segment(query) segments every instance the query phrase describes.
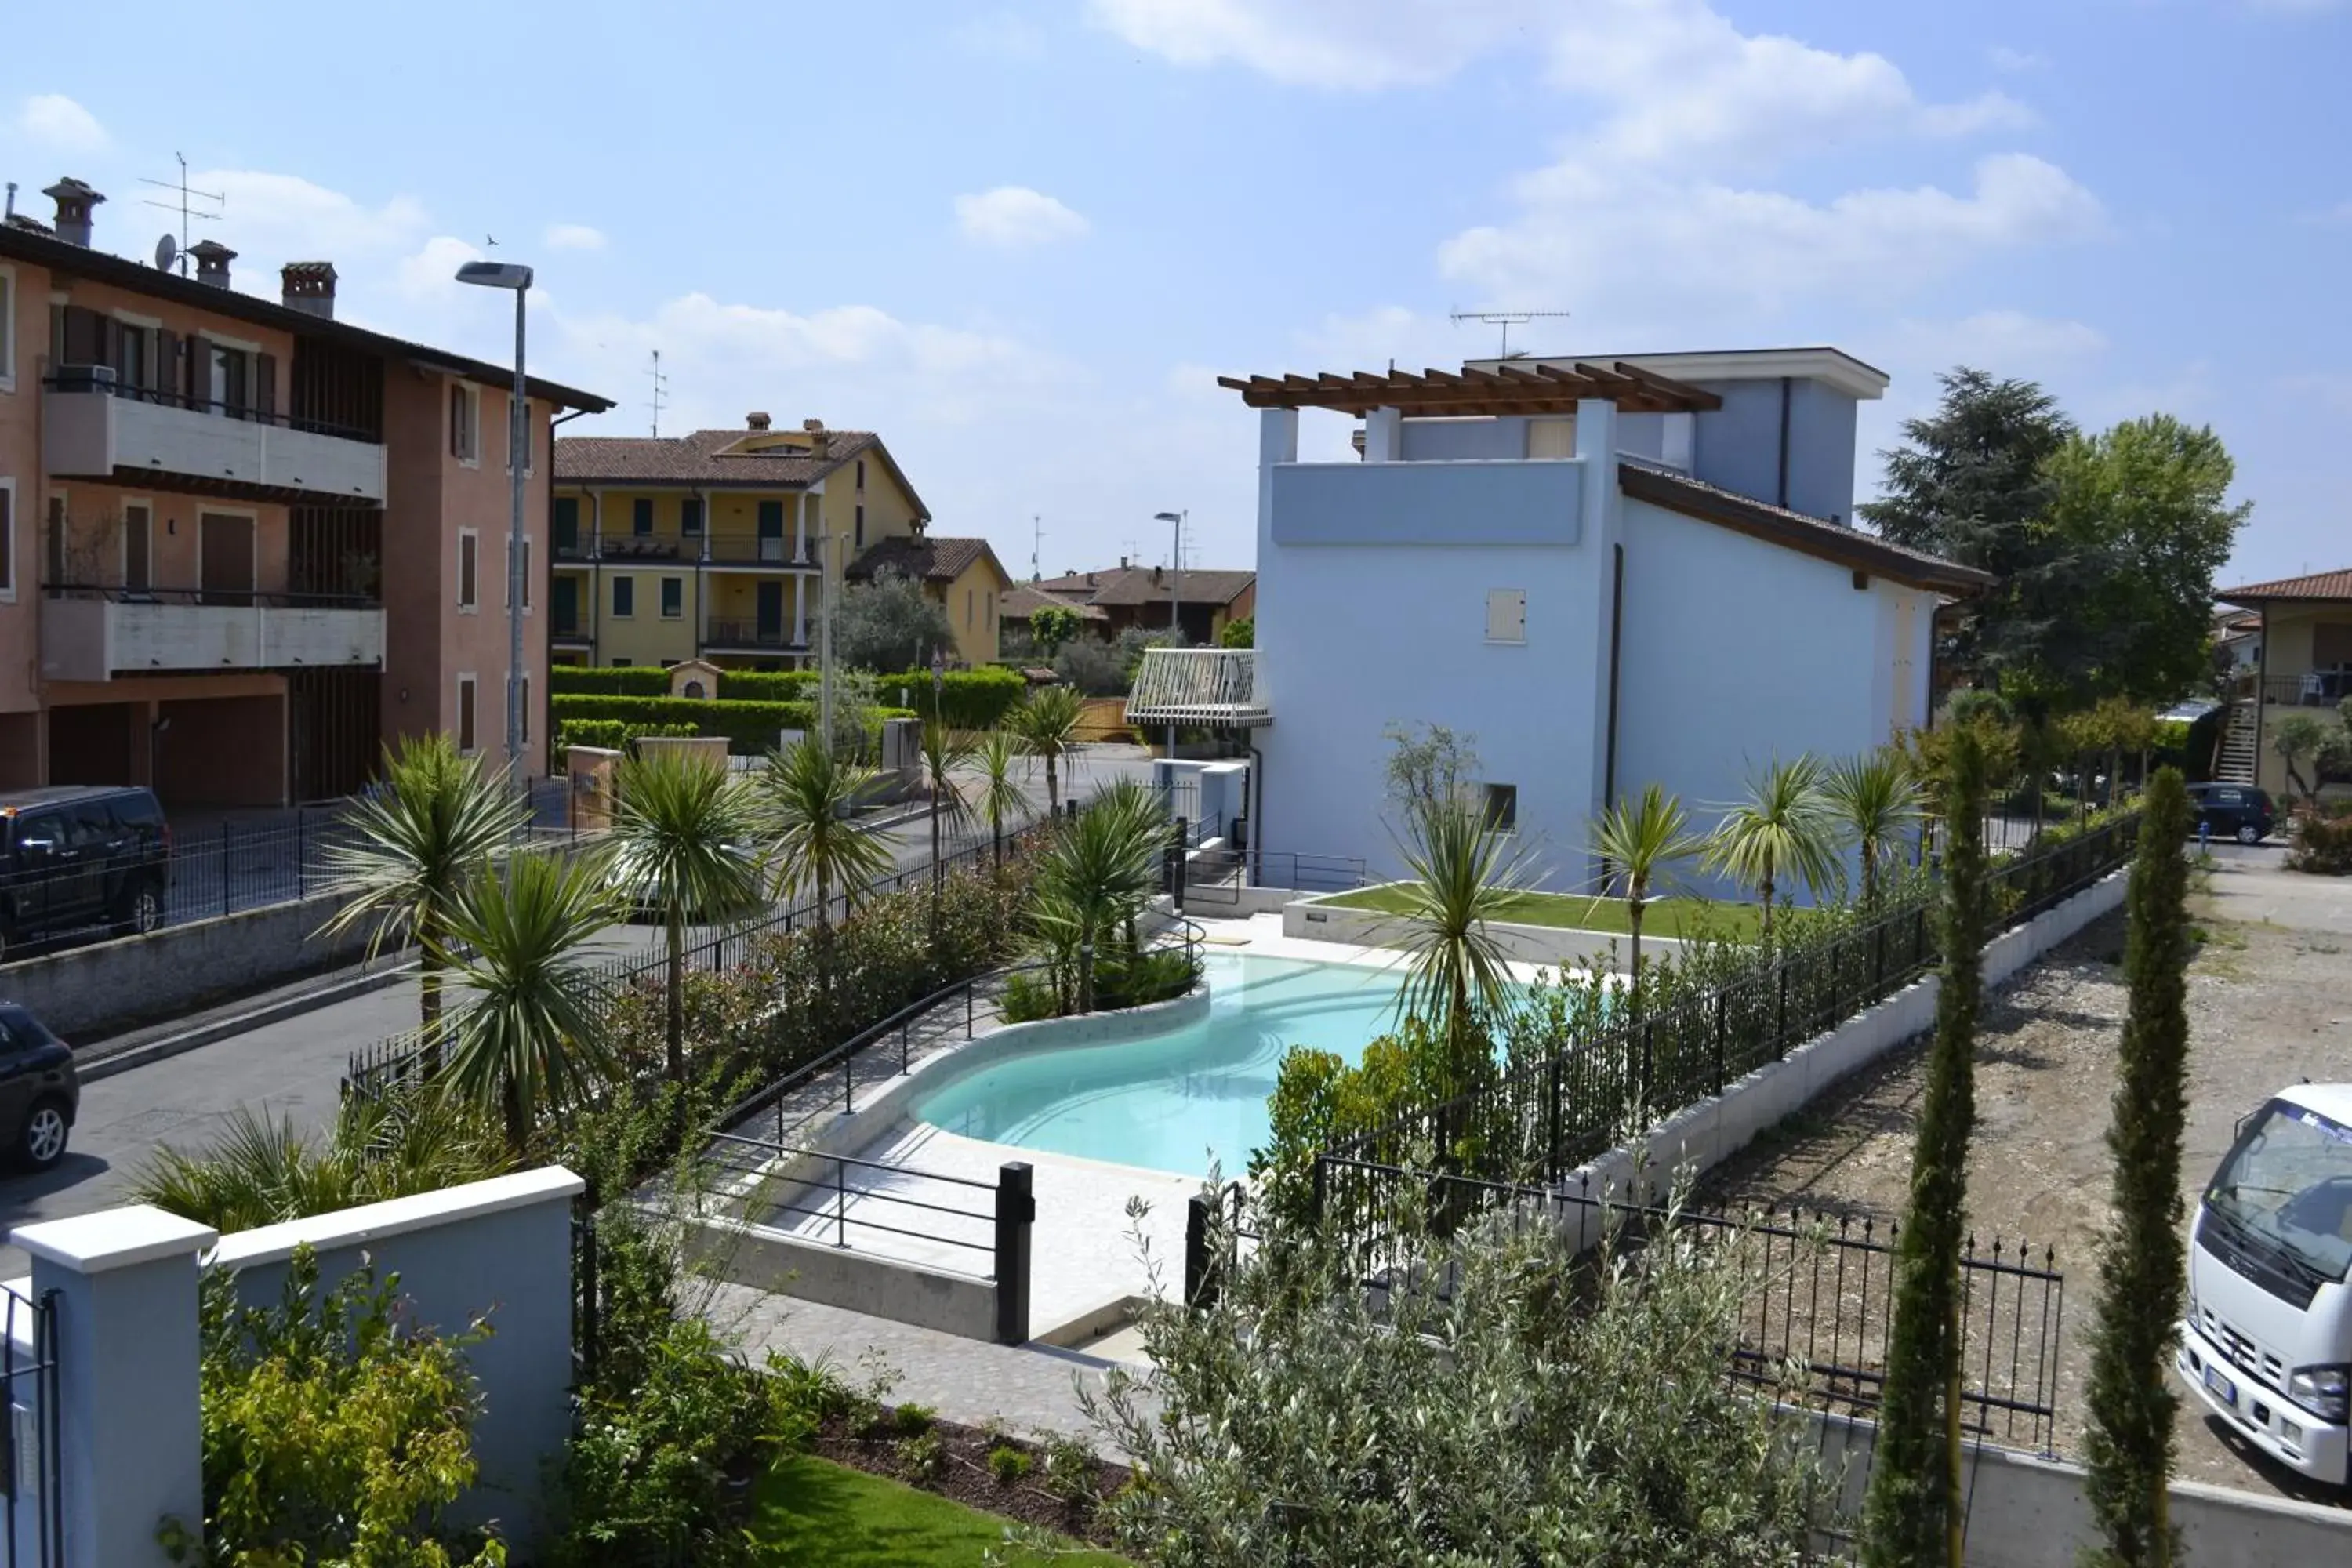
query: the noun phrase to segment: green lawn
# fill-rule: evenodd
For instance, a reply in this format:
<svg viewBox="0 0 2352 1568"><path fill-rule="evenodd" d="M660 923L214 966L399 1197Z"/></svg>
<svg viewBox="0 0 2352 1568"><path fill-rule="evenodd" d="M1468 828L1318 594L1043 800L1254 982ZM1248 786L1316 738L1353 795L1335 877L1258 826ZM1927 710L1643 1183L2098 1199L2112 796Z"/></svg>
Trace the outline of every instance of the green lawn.
<svg viewBox="0 0 2352 1568"><path fill-rule="evenodd" d="M810 1456L790 1456L774 1466L754 1487L751 1532L763 1549L759 1561L789 1568L979 1568L985 1549L1001 1544L1007 1521L898 1482ZM1082 1568L1126 1568L1127 1560L1106 1552L1074 1551L1038 1561Z"/></svg>
<svg viewBox="0 0 2352 1568"><path fill-rule="evenodd" d="M1625 904L1618 899L1529 891L1507 896L1501 918L1509 922L1626 934L1630 932ZM1756 905L1686 899L1658 899L1644 904L1643 935L1672 938L1704 931L1720 938L1752 938L1758 931L1760 912ZM1321 903L1394 914L1402 912L1402 890L1394 883L1328 897Z"/></svg>

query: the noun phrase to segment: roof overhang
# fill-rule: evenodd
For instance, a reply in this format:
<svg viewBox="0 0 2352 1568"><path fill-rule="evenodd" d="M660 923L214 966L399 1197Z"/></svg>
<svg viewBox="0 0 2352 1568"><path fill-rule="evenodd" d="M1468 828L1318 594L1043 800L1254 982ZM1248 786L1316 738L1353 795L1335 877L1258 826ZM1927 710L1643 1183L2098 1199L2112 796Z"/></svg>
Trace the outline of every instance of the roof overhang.
<svg viewBox="0 0 2352 1568"><path fill-rule="evenodd" d="M1610 362L1683 382L1709 383L1789 378L1817 381L1857 400L1876 400L1883 395L1891 380L1886 374L1833 347L1808 347L1634 354L1607 357ZM1579 362L1564 359L1471 362L1486 368L1499 364L1571 365Z"/></svg>
<svg viewBox="0 0 2352 1568"><path fill-rule="evenodd" d="M1620 460L1619 483L1623 495L1864 573L1927 591L1958 597L1972 595L1993 584L1991 574L1900 546L1855 530L1762 503L1658 468Z"/></svg>
<svg viewBox="0 0 2352 1568"><path fill-rule="evenodd" d="M1607 400L1627 412L1696 412L1720 408L1720 396L1652 370L1622 362L1607 364L1581 362L1505 362L1487 366L1467 365L1459 373L1441 371L1300 374L1219 378L1219 385L1241 393L1245 405L1262 408L1324 408L1361 416L1381 408L1393 408L1409 416L1570 415L1583 401Z"/></svg>

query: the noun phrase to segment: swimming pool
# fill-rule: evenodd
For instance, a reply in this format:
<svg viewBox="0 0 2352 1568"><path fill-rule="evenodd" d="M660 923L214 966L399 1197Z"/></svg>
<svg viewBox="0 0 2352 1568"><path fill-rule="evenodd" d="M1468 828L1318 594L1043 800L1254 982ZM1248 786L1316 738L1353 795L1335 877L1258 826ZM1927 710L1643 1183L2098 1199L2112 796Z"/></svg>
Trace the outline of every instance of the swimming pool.
<svg viewBox="0 0 2352 1568"><path fill-rule="evenodd" d="M1353 1065L1370 1041L1391 1027L1403 969L1307 962L1211 950L1202 958L1212 999L1208 1016L1158 1035L1113 1043L1045 1049L952 1077L912 1104L914 1118L961 1136L1158 1170L1203 1174L1213 1159L1227 1176L1241 1174L1250 1151L1268 1142L1268 1104L1282 1058L1293 1045L1328 1050Z"/></svg>

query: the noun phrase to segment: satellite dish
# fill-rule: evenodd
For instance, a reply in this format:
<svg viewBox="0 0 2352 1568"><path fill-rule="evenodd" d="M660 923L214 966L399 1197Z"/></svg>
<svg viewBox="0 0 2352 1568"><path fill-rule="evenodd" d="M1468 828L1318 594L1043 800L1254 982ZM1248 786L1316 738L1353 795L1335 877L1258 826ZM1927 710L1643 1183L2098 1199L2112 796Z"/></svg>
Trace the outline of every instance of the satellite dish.
<svg viewBox="0 0 2352 1568"><path fill-rule="evenodd" d="M178 247L173 236L167 233L157 240L154 251L154 265L160 270L171 270L178 257Z"/></svg>

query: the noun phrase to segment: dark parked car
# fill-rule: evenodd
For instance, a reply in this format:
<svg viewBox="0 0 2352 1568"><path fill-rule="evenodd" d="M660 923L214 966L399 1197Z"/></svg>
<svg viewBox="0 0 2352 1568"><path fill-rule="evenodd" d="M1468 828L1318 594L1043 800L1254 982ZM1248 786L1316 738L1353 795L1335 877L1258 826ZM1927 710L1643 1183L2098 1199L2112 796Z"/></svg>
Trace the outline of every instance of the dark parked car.
<svg viewBox="0 0 2352 1568"><path fill-rule="evenodd" d="M117 935L146 934L163 923L171 837L159 802L144 787L58 786L0 793L0 954L37 935L104 923Z"/></svg>
<svg viewBox="0 0 2352 1568"><path fill-rule="evenodd" d="M2264 791L2250 786L2213 783L2189 785L2192 832L2201 824L2214 837L2231 837L2242 844L2255 845L2272 833L2277 821L2273 801Z"/></svg>
<svg viewBox="0 0 2352 1568"><path fill-rule="evenodd" d="M0 1001L0 1139L20 1164L39 1171L52 1166L63 1156L79 1106L79 1083L71 1050L23 1006Z"/></svg>

